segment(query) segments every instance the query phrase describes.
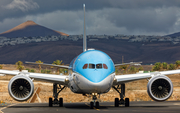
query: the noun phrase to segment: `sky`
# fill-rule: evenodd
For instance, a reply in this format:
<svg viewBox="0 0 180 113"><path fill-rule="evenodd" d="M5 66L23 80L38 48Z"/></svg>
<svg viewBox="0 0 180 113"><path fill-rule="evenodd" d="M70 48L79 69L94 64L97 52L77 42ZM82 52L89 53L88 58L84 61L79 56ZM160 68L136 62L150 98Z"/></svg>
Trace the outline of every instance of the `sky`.
<svg viewBox="0 0 180 113"><path fill-rule="evenodd" d="M72 35L76 35L83 34L83 4L86 3L86 33L89 35L114 35L118 34L131 35L161 35L161 36L174 33L176 32L180 32L180 0L0 0L0 33L10 29L30 19L40 25Z"/></svg>

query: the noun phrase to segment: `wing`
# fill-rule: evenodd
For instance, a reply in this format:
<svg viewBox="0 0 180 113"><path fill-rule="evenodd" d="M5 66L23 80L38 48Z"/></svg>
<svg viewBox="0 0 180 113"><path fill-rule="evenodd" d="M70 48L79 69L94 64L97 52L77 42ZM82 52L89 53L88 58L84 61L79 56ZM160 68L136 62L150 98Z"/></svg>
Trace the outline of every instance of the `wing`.
<svg viewBox="0 0 180 113"><path fill-rule="evenodd" d="M170 71L164 71L149 73L135 74L120 75L116 75L115 78L115 80L113 84L114 85L118 85L124 83L138 80L151 78L152 77L156 75L165 75L176 74L180 73L180 70L174 70Z"/></svg>
<svg viewBox="0 0 180 113"><path fill-rule="evenodd" d="M71 67L64 65L60 65L50 64L42 63L30 62L24 62L30 64L34 64L43 65L56 67L63 68L71 69L73 67Z"/></svg>
<svg viewBox="0 0 180 113"><path fill-rule="evenodd" d="M0 73L2 74L13 75L22 75L22 74L27 76L31 78L36 80L49 82L53 83L57 83L63 85L67 85L68 83L68 76L62 75L47 74L37 73L28 73L16 71L4 70L0 69Z"/></svg>
<svg viewBox="0 0 180 113"><path fill-rule="evenodd" d="M115 66L127 65L140 64L143 62L132 62L128 63L116 64L113 66L117 67Z"/></svg>

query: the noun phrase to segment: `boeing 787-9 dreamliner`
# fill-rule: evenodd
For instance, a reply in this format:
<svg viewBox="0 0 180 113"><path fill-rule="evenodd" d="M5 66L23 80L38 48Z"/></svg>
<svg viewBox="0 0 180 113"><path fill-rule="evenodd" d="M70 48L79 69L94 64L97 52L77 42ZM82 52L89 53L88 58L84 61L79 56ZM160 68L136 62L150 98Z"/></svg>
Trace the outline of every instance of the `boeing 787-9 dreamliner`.
<svg viewBox="0 0 180 113"><path fill-rule="evenodd" d="M121 65L134 64L132 63L118 64L114 64L112 59L105 53L99 50L91 49L87 49L86 35L85 24L85 4L83 4L84 14L84 25L83 48L83 52L79 55L73 59L69 66L63 65L41 64L42 65L55 66L57 67L69 69L69 76L61 75L47 74L35 73L15 72L17 71L4 70L0 69L0 73L10 75L15 75L9 82L8 89L10 96L14 99L18 101L25 101L29 99L32 95L34 91L34 87L33 80L39 80L48 82L53 83L53 98L49 98L49 106L51 107L56 104L62 107L63 105L63 98L58 98L59 93L66 87L69 88L72 92L85 95L92 95L92 100L90 103L90 108L94 107L99 108L99 103L96 96L109 92L110 89L113 88L119 93L120 98L115 98L114 106L117 107L120 105L125 105L127 108L129 105L129 98L125 98L125 83L143 79L148 79L149 81L147 85L147 91L149 95L153 100L158 101L164 101L168 99L172 95L173 89L173 85L170 79L165 75L175 74L180 73L180 70L162 71L155 73L130 74L124 75L115 75L115 67ZM27 62L33 64L37 64L39 63Z"/></svg>

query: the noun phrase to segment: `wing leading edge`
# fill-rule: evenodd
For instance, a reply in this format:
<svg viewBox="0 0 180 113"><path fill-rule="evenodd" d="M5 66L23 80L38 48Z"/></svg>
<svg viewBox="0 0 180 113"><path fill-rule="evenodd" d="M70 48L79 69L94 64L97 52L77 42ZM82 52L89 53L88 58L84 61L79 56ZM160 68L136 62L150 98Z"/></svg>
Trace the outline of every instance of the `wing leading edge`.
<svg viewBox="0 0 180 113"><path fill-rule="evenodd" d="M4 70L0 69L0 73L2 74L13 75L20 75L27 76L31 78L36 80L49 82L53 83L57 83L63 85L67 85L68 83L68 76L62 75L47 74L35 73L29 73L16 71Z"/></svg>
<svg viewBox="0 0 180 113"><path fill-rule="evenodd" d="M73 68L65 65L60 65L50 64L42 63L30 62L26 62L24 63L32 64L41 65L50 66L62 68L70 69Z"/></svg>
<svg viewBox="0 0 180 113"><path fill-rule="evenodd" d="M128 65L141 64L143 62L129 62L131 63L126 63L118 64L114 64L115 68L117 66Z"/></svg>
<svg viewBox="0 0 180 113"><path fill-rule="evenodd" d="M149 73L135 74L131 74L121 75L117 75L115 76L115 80L113 84L114 85L119 85L124 83L138 80L150 78L157 75L166 75L175 74L179 74L180 72L180 70L174 70L170 71L165 71L155 72Z"/></svg>

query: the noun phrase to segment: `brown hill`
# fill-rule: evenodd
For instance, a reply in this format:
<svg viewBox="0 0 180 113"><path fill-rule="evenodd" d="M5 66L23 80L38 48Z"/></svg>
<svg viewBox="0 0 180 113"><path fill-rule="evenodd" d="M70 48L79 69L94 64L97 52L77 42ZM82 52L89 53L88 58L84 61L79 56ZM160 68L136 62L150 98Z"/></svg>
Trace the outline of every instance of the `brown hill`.
<svg viewBox="0 0 180 113"><path fill-rule="evenodd" d="M9 38L22 37L39 36L47 36L56 35L54 36L64 35L69 36L69 35L62 32L56 31L45 27L37 24L35 22L28 20L30 21L27 21L11 29L0 34L0 36L4 36Z"/></svg>

